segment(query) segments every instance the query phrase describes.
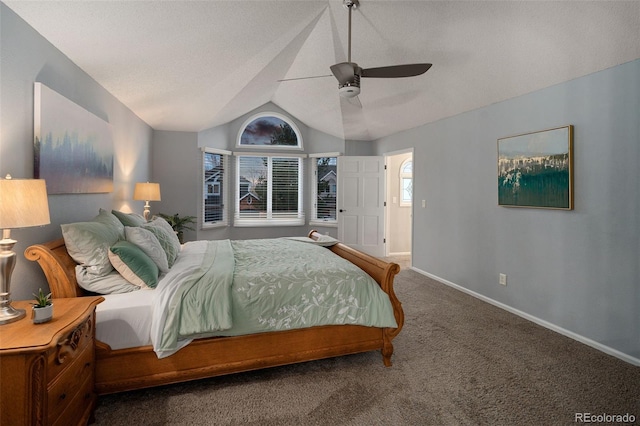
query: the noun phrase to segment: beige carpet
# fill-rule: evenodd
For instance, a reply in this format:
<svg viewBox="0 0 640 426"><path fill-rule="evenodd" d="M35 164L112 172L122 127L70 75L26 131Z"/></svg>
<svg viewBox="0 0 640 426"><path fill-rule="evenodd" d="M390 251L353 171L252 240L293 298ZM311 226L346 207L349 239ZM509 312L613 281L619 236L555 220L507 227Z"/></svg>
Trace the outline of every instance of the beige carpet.
<svg viewBox="0 0 640 426"><path fill-rule="evenodd" d="M590 413L590 420L599 420L594 416L630 414L640 423L640 367L636 367L492 306L407 269L403 269L396 279L396 291L405 308L406 326L394 342L395 350L392 368L384 368L379 352L355 355L120 394L100 397L95 415L97 425L472 425L575 425L576 413Z"/></svg>

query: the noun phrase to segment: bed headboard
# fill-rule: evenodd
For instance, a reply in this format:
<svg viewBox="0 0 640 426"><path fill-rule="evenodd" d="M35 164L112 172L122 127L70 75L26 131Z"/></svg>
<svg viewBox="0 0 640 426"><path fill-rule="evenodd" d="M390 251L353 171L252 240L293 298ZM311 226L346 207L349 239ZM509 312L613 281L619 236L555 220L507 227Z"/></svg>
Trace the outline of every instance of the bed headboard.
<svg viewBox="0 0 640 426"><path fill-rule="evenodd" d="M29 260L38 262L44 273L47 279L53 298L64 298L85 296L91 294L78 286L75 274L75 268L77 264L68 253L65 245L64 238L60 239L41 244L32 245L25 250L25 257Z"/></svg>

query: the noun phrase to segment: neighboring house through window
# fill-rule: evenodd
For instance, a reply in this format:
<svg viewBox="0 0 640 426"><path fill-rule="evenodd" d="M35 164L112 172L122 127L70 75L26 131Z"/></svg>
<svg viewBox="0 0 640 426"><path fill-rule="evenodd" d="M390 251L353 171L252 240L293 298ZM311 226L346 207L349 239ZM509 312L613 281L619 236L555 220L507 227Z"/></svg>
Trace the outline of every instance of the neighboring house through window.
<svg viewBox="0 0 640 426"><path fill-rule="evenodd" d="M236 152L236 192L234 226L295 226L304 225L305 221L303 206L303 160L306 155L287 153L277 154L263 152L269 150L302 150L302 139L296 125L285 116L274 113L262 113L249 118L243 125L239 133L236 146L240 148L259 148L262 152Z"/></svg>
<svg viewBox="0 0 640 426"><path fill-rule="evenodd" d="M341 154L337 153L330 153L328 154L312 154L311 157L313 184L312 204L313 208L311 222L312 224L329 225L337 225L336 207L337 193L337 157Z"/></svg>
<svg viewBox="0 0 640 426"><path fill-rule="evenodd" d="M208 148L203 148L203 202L202 207L203 227L224 226L228 224L226 209L226 195L227 191L226 178L226 170L228 159L230 152Z"/></svg>

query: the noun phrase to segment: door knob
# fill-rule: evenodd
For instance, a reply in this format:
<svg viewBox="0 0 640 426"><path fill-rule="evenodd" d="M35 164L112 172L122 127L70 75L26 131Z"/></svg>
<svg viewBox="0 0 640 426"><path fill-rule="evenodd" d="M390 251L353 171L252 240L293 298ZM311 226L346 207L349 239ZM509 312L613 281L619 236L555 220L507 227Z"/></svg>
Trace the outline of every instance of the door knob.
<svg viewBox="0 0 640 426"><path fill-rule="evenodd" d="M340 209L339 208L339 212L346 212L346 210Z"/></svg>

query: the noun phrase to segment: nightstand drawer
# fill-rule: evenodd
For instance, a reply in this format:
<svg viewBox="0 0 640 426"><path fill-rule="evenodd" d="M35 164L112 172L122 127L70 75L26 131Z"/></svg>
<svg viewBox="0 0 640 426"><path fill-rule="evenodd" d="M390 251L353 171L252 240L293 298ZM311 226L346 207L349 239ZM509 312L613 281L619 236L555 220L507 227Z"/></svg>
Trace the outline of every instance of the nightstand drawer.
<svg viewBox="0 0 640 426"><path fill-rule="evenodd" d="M47 392L48 396L48 418L50 423L55 422L65 409L67 409L77 395L86 393L87 391L92 394L91 383L93 383L94 367L94 362L93 347L89 346L84 349L68 367L67 371L50 384ZM82 387L85 383L89 383L87 390Z"/></svg>
<svg viewBox="0 0 640 426"><path fill-rule="evenodd" d="M90 315L87 319L59 340L55 349L49 352L48 361L47 381L51 382L81 354L86 347L93 346L93 315Z"/></svg>
<svg viewBox="0 0 640 426"><path fill-rule="evenodd" d="M91 415L96 396L93 390L93 380L88 378L87 378L78 390L74 397L68 403L58 419L50 419L50 423L54 426L59 426L86 425Z"/></svg>

